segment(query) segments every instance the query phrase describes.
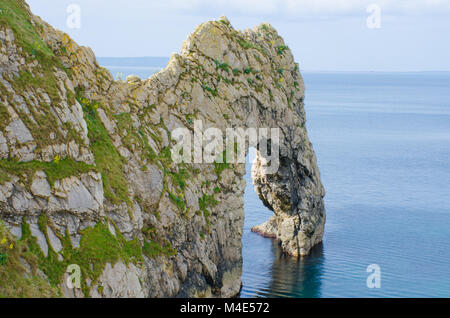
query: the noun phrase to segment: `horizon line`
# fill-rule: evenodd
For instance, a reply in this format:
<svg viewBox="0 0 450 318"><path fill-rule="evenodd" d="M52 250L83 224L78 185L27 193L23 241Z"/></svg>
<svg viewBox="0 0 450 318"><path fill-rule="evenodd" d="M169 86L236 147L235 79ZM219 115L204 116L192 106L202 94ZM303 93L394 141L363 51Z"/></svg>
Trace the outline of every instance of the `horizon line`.
<svg viewBox="0 0 450 318"><path fill-rule="evenodd" d="M449 70L341 70L319 69L304 69L300 68L300 72L323 72L346 73L446 73L450 72L450 68ZM97 56L96 59L143 59L150 58L161 59L165 59L170 60L170 56L136 56L134 57L130 56ZM163 67L160 65L147 65L150 67ZM106 65L109 66L118 67L113 65ZM135 67L141 67L139 66L132 66Z"/></svg>

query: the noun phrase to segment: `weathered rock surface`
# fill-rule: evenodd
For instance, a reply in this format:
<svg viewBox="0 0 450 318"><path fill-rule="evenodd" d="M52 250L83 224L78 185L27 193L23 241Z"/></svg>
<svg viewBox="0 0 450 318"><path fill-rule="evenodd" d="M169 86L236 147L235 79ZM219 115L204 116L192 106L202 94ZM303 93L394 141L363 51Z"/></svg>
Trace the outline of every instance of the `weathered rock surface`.
<svg viewBox="0 0 450 318"><path fill-rule="evenodd" d="M42 262L60 262L60 269L74 262L82 267L82 290L67 288L67 272L48 277L53 286L60 286L62 295L68 297L229 297L238 294L241 286L244 176L245 164L175 164L169 156L175 142L171 136L174 129L184 127L193 130L195 121L202 121L204 129L214 126L223 132L229 127L256 128L280 128L280 167L275 174L267 174L263 164L264 158L258 157L252 171L256 191L265 205L274 211L274 216L266 223L253 229L261 234L278 239L286 252L294 256L307 255L315 244L321 241L325 224L324 193L314 152L305 129L304 84L292 54L276 31L268 23L243 32L234 29L226 18L201 24L183 44L180 54L172 54L168 67L148 79L131 76L124 81L115 81L107 70L99 66L91 49L79 46L67 36L31 14L25 2L19 0L7 10L21 10L32 31L31 39L10 26L16 20L0 20L0 210L0 217L10 230L40 247L42 254L36 253ZM43 267L43 274L50 275Z"/></svg>

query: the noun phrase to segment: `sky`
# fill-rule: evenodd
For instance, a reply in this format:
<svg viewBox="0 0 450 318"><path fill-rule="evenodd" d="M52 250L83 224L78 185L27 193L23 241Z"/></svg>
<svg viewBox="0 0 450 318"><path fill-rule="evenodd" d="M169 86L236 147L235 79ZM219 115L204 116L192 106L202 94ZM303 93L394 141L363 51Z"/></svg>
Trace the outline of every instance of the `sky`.
<svg viewBox="0 0 450 318"><path fill-rule="evenodd" d="M98 57L112 57L169 56L174 52L179 52L183 42L196 27L203 22L216 19L223 15L227 16L233 26L238 29L252 28L266 21L276 28L292 51L302 70L309 71L450 71L450 0L170 0L27 0L33 12L57 28L67 33L80 44L91 47Z"/></svg>

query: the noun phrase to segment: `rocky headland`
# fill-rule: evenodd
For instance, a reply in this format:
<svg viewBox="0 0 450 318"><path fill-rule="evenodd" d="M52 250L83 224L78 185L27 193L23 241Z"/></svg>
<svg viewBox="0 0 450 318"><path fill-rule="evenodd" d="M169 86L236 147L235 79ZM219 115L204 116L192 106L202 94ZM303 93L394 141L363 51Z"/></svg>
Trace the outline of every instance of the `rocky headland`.
<svg viewBox="0 0 450 318"><path fill-rule="evenodd" d="M55 29L30 12L28 5L22 0L0 0L0 245L0 297L228 297L238 295L241 286L242 258L243 204L245 164L215 163L175 164L170 156L174 141L170 133L181 126L193 130L194 121L202 121L204 128L215 127L225 131L227 127L278 127L280 131L280 167L274 175L265 173L259 156L251 170L256 190L263 203L275 213L268 222L253 229L263 235L278 239L284 251L295 257L305 256L322 239L325 221L324 192L314 152L305 128L304 83L291 52L277 32L267 23L243 32L234 29L226 17L201 24L185 41L179 54L172 55L167 68L145 80L131 75L124 81L115 80L108 70L99 66L92 49L78 45L66 34ZM67 269L70 264L77 264L81 271L81 288L69 289L66 283Z"/></svg>

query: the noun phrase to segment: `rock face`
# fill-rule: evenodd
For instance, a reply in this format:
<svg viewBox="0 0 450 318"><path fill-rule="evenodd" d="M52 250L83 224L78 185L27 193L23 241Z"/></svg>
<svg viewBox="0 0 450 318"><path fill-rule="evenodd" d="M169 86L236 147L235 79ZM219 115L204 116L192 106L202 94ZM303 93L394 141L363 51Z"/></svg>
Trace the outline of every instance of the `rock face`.
<svg viewBox="0 0 450 318"><path fill-rule="evenodd" d="M226 297L238 295L241 286L244 176L246 165L225 163L174 163L171 153L176 142L171 135L177 127L194 131L194 123L201 122L204 130L212 126L223 132L228 128L279 128L279 170L269 175L263 164L264 158L260 153L252 170L255 189L265 205L274 211L274 216L266 223L253 229L261 234L279 239L284 250L294 256L307 255L315 244L321 241L325 224L324 194L314 152L308 139L305 124L303 80L291 53L275 30L268 23L243 32L235 31L226 17L200 25L183 44L180 54L172 54L168 67L144 81L134 75L123 81L115 81L107 70L99 66L91 49L79 46L65 34L56 30L32 14L23 0L4 4L0 21L0 217L11 232L29 245L38 258L39 272L66 297ZM73 263L81 268L81 289L68 289L66 267Z"/></svg>

